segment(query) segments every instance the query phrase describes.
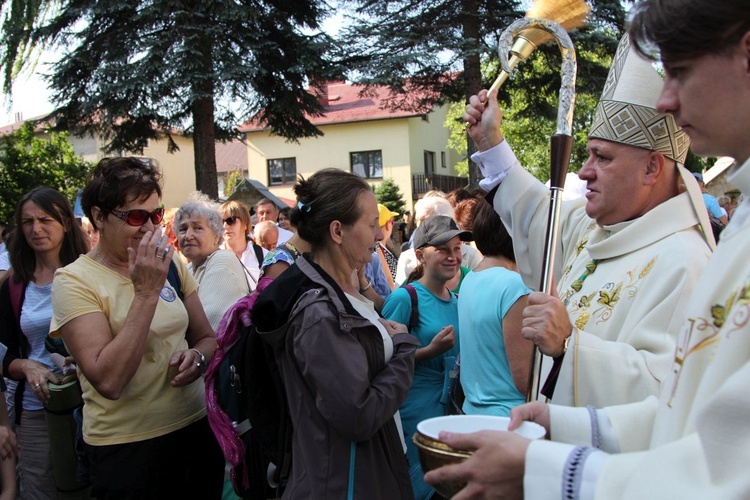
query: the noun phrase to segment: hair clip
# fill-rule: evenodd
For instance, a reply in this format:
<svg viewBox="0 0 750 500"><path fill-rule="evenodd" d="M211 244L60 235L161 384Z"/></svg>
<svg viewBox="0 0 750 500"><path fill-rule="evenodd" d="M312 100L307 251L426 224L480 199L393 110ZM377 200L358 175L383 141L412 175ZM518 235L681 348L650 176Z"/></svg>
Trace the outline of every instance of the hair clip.
<svg viewBox="0 0 750 500"><path fill-rule="evenodd" d="M310 204L306 204L300 201L298 201L297 206L300 211L303 211L309 213L311 209Z"/></svg>

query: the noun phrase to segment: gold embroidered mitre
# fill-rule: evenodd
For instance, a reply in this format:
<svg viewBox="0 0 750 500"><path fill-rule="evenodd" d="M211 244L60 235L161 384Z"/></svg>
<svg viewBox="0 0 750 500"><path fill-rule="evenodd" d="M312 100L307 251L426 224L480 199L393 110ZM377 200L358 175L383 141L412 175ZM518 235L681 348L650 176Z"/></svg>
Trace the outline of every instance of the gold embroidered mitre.
<svg viewBox="0 0 750 500"><path fill-rule="evenodd" d="M627 33L621 40L608 75L606 83L589 130L589 138L602 139L660 152L665 156L684 165L689 146L689 138L676 124L672 116L661 114L656 111L656 104L663 85L663 80L650 62L631 49L629 38Z"/></svg>

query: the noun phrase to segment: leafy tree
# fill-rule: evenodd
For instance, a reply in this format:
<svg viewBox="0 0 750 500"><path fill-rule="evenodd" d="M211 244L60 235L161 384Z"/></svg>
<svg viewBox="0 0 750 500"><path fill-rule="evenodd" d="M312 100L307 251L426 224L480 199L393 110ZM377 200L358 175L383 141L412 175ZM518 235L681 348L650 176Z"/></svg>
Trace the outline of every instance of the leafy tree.
<svg viewBox="0 0 750 500"><path fill-rule="evenodd" d="M341 35L342 59L347 67L355 70L353 78L366 86L385 85L390 88L390 95L386 100L386 105L395 109L424 110L437 103L463 101L482 87L481 56L491 50L492 40L511 22L523 15L516 0L429 0L421 3L408 0L344 0L343 4L350 7L353 22ZM470 178L473 184L479 179L478 171L475 167ZM474 147L469 140L469 149Z"/></svg>
<svg viewBox="0 0 750 500"><path fill-rule="evenodd" d="M57 189L73 203L78 190L84 186L86 174L93 166L75 153L66 133L49 133L49 139L43 139L35 136L34 126L30 123L26 123L19 130L2 138L0 142L0 221L11 222L16 206L23 195L37 186L45 186Z"/></svg>
<svg viewBox="0 0 750 500"><path fill-rule="evenodd" d="M237 168L225 173L223 177L224 179L224 196L228 197L234 192L237 187L243 180L245 176L241 168Z"/></svg>
<svg viewBox="0 0 750 500"><path fill-rule="evenodd" d="M399 213L403 213L406 204L398 186L392 178L385 178L374 190L378 202L384 205L393 212Z"/></svg>
<svg viewBox="0 0 750 500"><path fill-rule="evenodd" d="M238 124L254 117L276 134L293 140L322 134L307 118L323 111L316 95L307 91L308 77L323 78L339 76L335 68L325 57L331 40L318 29L324 13L324 0L58 0L48 3L37 0L0 0L8 12L3 26L4 36L1 62L7 84L21 63L28 62L29 47L59 48L65 55L53 66L49 81L57 107L51 116L57 128L76 134L95 133L107 140L107 151L140 152L146 140L166 135L171 150L177 149L171 135L178 129L193 136L197 188L214 198L217 194L215 141L234 138Z"/></svg>
<svg viewBox="0 0 750 500"><path fill-rule="evenodd" d="M497 38L506 26L523 15L515 0L434 0L426 2L358 0L349 0L356 22L344 33L341 47L348 51L347 63L359 72L355 77L359 82L372 85L388 85L392 93L387 105L396 108L420 109L436 103L463 102L483 87L488 88L497 74ZM514 148L534 150L535 165L543 151L549 151L549 137L554 131L561 66L559 50L552 44L541 48L517 70L515 78L501 89L500 99L509 120L514 122L522 141L514 143ZM591 0L592 12L587 26L570 34L579 51L577 88L578 100L574 129L578 144L573 162L577 162L581 154L580 141L590 119L586 106L597 101L607 75L609 58L614 52L625 23L625 0ZM456 123L453 128L453 149L473 152L473 144L462 128L462 123ZM471 185L475 185L480 175L473 163L468 170ZM450 113L454 120L461 122L462 105ZM515 131L510 128L507 135L514 137Z"/></svg>
<svg viewBox="0 0 750 500"><path fill-rule="evenodd" d="M555 133L560 79L560 53L554 43L541 48L517 68L513 78L500 89L499 100L504 111L503 134L512 146L521 164L544 182L549 178L549 137ZM571 35L576 46L578 67L573 132L575 140L569 170L575 173L587 159L586 145L588 128L601 93L616 46L624 31L624 9L620 3L600 0L594 3L588 25ZM460 154L466 154L462 115L465 106L462 102L451 104L445 124L451 131L450 148ZM486 81L490 81L499 72L499 61L488 57L483 67ZM457 170L466 169L468 162L464 160L457 165Z"/></svg>

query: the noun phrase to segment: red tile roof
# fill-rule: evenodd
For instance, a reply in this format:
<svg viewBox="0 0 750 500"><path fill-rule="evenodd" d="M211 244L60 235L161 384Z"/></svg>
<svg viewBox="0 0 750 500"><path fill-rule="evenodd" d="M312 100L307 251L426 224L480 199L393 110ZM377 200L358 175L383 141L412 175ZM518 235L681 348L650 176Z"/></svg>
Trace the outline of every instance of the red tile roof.
<svg viewBox="0 0 750 500"><path fill-rule="evenodd" d="M389 91L388 87L371 87L367 92L367 96L363 97L359 95L364 86L339 82L327 82L327 95L321 96L321 100L324 104L324 115L315 117L308 117L313 125L317 126L344 123L413 117L427 114L431 108L413 111L386 109L382 103L384 99L388 97ZM261 131L267 128L255 119L238 127L239 132L254 132Z"/></svg>

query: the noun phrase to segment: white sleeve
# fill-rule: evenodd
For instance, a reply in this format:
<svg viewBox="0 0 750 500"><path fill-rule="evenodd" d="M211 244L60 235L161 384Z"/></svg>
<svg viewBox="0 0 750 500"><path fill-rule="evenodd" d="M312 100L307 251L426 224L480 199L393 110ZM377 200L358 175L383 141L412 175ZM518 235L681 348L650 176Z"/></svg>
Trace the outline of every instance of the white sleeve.
<svg viewBox="0 0 750 500"><path fill-rule="evenodd" d="M515 155L506 140L504 140L497 145L483 152L474 153L471 158L474 163L478 166L484 177L480 182L480 187L488 191L500 184L510 170L519 163Z"/></svg>

